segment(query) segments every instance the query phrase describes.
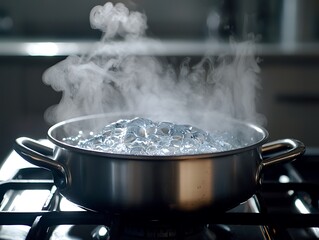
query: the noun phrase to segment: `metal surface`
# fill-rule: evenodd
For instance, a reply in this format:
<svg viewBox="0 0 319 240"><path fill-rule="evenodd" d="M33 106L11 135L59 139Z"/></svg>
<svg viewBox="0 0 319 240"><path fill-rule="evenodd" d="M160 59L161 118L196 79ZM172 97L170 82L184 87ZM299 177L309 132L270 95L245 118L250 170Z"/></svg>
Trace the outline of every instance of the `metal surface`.
<svg viewBox="0 0 319 240"><path fill-rule="evenodd" d="M229 42L216 42L209 40L170 40L156 41L151 39L147 39L134 42L112 42L105 44L99 43L98 40L80 40L76 39L64 40L46 39L48 40L38 39L34 39L30 40L17 38L0 38L0 56L59 56L80 55L85 54L95 47L97 47L107 55L115 55L121 52L136 55L167 56L200 56L209 55L232 54ZM297 43L292 46L290 45L287 46L279 43L255 43L256 51L258 55L267 56L318 56L319 52L319 44L314 41L309 43Z"/></svg>
<svg viewBox="0 0 319 240"><path fill-rule="evenodd" d="M205 211L223 211L231 208L246 200L254 194L261 178L261 171L264 167L293 160L304 152L304 146L300 141L289 139L272 144L267 144L268 151L275 155L264 160L262 156L267 154L267 150L261 150L268 136L266 130L253 125L234 121L233 126L239 133L248 132L250 139L254 139L253 143L239 149L219 153L175 156L138 156L110 154L82 149L63 143L62 138L69 136L67 132L79 132L79 126L97 124L99 117L91 116L60 123L52 127L48 133L49 139L56 144L55 149L51 149L34 140L25 137L17 139L14 148L21 156L31 163L52 171L57 186L63 195L71 201L86 208L99 211L108 211L118 213L135 212L159 215L173 213L197 213ZM104 123L113 119L102 117ZM281 152L284 148L290 150L286 151Z"/></svg>

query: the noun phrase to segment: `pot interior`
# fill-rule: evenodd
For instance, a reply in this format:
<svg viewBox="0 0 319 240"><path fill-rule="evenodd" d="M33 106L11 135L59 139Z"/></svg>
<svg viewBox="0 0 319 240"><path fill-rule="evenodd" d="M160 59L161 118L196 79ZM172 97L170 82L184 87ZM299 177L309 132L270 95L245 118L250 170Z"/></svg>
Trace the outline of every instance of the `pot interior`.
<svg viewBox="0 0 319 240"><path fill-rule="evenodd" d="M51 127L48 132L48 138L57 145L64 148L71 148L74 150L81 150L86 151L86 149L82 149L79 147L65 142L66 138L78 136L80 131L83 138L89 138L100 132L104 126L122 119L132 119L136 117L140 117L147 118L153 121L158 121L173 122L179 124L188 124L209 132L212 136L217 135L219 138L221 134L224 140L234 145L233 150L235 151L241 149L252 148L262 144L266 141L268 134L264 128L248 123L224 117L216 114L212 115L197 114L193 114L189 117L178 116L177 114L168 117L164 117L154 114L133 114L114 113L110 114L89 115L68 120L61 122Z"/></svg>

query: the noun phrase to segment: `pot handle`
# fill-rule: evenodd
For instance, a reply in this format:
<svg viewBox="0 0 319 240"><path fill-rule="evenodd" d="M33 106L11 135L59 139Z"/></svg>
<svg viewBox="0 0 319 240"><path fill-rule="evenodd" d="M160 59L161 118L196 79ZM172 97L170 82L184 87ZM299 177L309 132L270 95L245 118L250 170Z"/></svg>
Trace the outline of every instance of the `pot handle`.
<svg viewBox="0 0 319 240"><path fill-rule="evenodd" d="M42 144L38 141L25 137L21 137L16 139L13 146L14 150L23 158L32 164L50 170L53 176L55 185L61 189L66 187L68 183L68 179L65 167L56 161L54 160L53 153L53 148L51 148Z"/></svg>
<svg viewBox="0 0 319 240"><path fill-rule="evenodd" d="M261 151L262 151L263 159L261 166L263 168L278 163L289 162L296 159L298 157L302 155L305 151L305 145L301 142L299 140L293 139L281 139L283 140L279 140L267 143L263 145ZM269 155L269 158L264 156Z"/></svg>

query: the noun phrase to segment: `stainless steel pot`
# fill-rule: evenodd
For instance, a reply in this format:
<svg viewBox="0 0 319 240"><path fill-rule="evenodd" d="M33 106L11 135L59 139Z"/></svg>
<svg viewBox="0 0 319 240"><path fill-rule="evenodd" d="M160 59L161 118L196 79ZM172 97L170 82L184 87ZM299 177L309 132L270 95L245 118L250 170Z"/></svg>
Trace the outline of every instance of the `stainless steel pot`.
<svg viewBox="0 0 319 240"><path fill-rule="evenodd" d="M14 148L23 158L35 165L51 170L55 184L66 198L82 207L93 210L117 213L138 212L157 214L184 213L196 213L206 211L225 211L239 204L252 196L261 182L263 169L277 163L282 163L293 160L302 154L306 148L299 140L285 139L265 144L268 134L265 129L251 124L234 121L230 122L238 137L242 137L245 144L239 148L229 151L205 154L172 156L145 156L113 154L83 149L64 143L63 138L76 135L77 131L85 131L83 125L94 127L97 122L109 123L120 118L104 115L83 117L59 123L50 128L48 132L48 138L55 144L55 148L50 148L37 141L24 137L18 138L15 143ZM270 158L265 157L268 153L273 153Z"/></svg>

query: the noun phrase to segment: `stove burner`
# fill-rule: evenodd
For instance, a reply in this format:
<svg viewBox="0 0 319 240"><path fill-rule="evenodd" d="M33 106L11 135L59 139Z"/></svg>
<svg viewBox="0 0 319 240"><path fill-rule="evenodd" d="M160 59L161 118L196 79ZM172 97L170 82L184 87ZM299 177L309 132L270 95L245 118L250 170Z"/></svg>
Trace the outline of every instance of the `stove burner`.
<svg viewBox="0 0 319 240"><path fill-rule="evenodd" d="M145 223L139 223L127 222L116 227L113 226L111 233L111 239L131 240L152 239L174 240L178 239L193 240L216 240L216 235L209 229L207 225L201 224L167 224L160 221L150 221Z"/></svg>
<svg viewBox="0 0 319 240"><path fill-rule="evenodd" d="M293 163L285 166L280 166L264 173L265 178L261 187L255 196L236 208L226 213L204 213L199 216L162 216L154 220L147 217L134 214L128 215L114 215L87 211L79 208L73 209L64 209L62 205L66 199L60 195L58 189L54 186L50 172L43 172L43 169L33 168L20 169L14 178L0 182L0 199L2 199L0 206L0 239L3 239L3 232L7 226L25 225L22 232L26 235L22 239L79 239L133 240L138 239L183 240L240 239L319 239L319 181L305 181L298 174ZM40 208L36 210L21 208L24 212L14 206L26 191L43 191L47 193ZM10 235L6 230L6 236L11 236L15 240L19 230L15 229ZM60 228L69 230L64 237L61 233ZM318 167L319 161L311 160L313 165L316 161ZM27 203L24 198L19 203ZM35 197L31 195L31 201L34 201ZM308 163L301 159L302 164Z"/></svg>

